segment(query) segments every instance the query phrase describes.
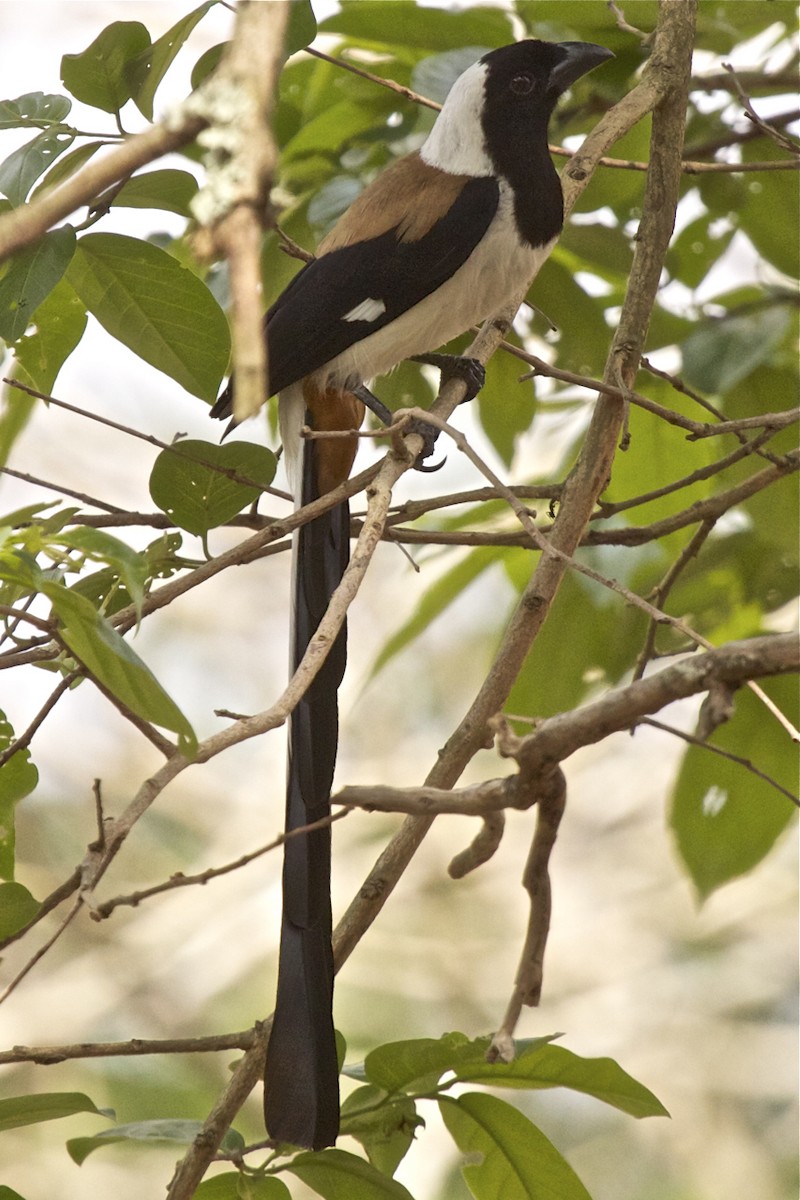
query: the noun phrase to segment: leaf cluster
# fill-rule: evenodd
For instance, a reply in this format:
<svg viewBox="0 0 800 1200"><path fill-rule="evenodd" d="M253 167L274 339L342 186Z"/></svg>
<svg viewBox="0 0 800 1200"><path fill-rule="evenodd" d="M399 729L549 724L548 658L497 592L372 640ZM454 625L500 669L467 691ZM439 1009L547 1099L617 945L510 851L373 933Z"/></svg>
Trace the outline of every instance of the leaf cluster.
<svg viewBox="0 0 800 1200"><path fill-rule="evenodd" d="M669 1115L654 1095L609 1059L584 1059L542 1037L520 1042L512 1063L487 1063L490 1038L470 1039L454 1032L440 1038L388 1043L371 1052L362 1064L346 1068L344 1073L359 1084L342 1107L342 1132L362 1144L368 1159L337 1149L308 1154L280 1145L260 1168L221 1173L203 1182L194 1194L207 1200L276 1200L289 1194L279 1175L289 1172L326 1200L346 1195L354 1200L412 1200L406 1188L392 1178L424 1121L419 1111L428 1103L436 1104L456 1145L470 1160L463 1173L476 1200L488 1200L509 1193L532 1197L544 1191L567 1200L589 1200L589 1194L573 1170L541 1130L515 1107L487 1092L465 1090L469 1085L518 1091L562 1088L588 1095L637 1118ZM66 1144L70 1155L80 1166L93 1151L118 1142L190 1144L203 1128L198 1121L157 1119L116 1125L92 1137L73 1138ZM88 1112L114 1119L114 1112L100 1109L84 1094L51 1093L0 1100L0 1131ZM247 1147L239 1132L230 1129L221 1147L224 1157L240 1157Z"/></svg>

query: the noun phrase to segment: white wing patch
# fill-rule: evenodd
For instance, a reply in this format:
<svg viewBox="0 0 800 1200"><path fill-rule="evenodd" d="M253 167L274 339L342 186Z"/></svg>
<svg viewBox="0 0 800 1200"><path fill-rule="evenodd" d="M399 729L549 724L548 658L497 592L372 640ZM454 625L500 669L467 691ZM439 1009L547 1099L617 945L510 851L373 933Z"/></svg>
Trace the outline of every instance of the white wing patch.
<svg viewBox="0 0 800 1200"><path fill-rule="evenodd" d="M386 304L381 300L370 298L366 298L344 315L342 319L346 321L362 321L371 322L377 319L386 312Z"/></svg>

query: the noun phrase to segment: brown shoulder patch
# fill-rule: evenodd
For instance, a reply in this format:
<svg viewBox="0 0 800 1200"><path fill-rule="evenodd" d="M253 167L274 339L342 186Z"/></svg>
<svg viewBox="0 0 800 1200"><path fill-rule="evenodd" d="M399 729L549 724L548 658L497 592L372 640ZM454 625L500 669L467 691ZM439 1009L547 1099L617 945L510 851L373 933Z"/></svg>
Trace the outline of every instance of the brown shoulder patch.
<svg viewBox="0 0 800 1200"><path fill-rule="evenodd" d="M319 245L318 257L337 249L374 238L396 228L399 241L418 241L447 213L470 178L463 175L451 175L425 163L417 151L400 159L385 170L354 202Z"/></svg>

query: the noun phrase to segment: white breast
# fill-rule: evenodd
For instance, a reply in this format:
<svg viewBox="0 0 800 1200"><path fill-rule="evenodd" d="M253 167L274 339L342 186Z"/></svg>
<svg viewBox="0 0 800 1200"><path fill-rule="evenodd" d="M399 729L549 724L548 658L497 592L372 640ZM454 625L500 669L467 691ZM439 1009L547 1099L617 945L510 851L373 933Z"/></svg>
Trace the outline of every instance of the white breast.
<svg viewBox="0 0 800 1200"><path fill-rule="evenodd" d="M369 335L323 366L314 377L337 387L354 380L365 382L388 371L409 356L435 350L489 316L530 283L551 251L556 239L535 250L521 241L514 224L512 191L501 179L498 210L484 237L466 261L448 281L411 309L383 328Z"/></svg>

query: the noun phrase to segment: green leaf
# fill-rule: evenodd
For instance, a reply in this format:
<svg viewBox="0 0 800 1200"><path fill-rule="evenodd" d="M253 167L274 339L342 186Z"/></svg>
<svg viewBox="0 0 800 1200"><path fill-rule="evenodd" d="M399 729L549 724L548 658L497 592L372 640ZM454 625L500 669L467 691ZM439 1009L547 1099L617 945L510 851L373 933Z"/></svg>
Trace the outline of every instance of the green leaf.
<svg viewBox="0 0 800 1200"><path fill-rule="evenodd" d="M507 702L507 711L531 717L542 717L569 710L581 701L589 687L616 682L633 661L642 616L630 608L622 610L611 601L611 593L571 572L564 580L551 613L515 681ZM613 548L596 555L587 550L588 563L605 574L618 578L633 565L624 552ZM505 567L517 590L521 591L536 563L530 553L521 549L506 553ZM558 663L558 670L544 669L543 664Z"/></svg>
<svg viewBox="0 0 800 1200"><path fill-rule="evenodd" d="M153 121L153 104L155 93L164 76L189 35L202 18L215 4L216 0L207 1L181 19L159 39L128 60L125 66L125 78L129 94L140 111L148 120Z"/></svg>
<svg viewBox="0 0 800 1200"><path fill-rule="evenodd" d="M190 204L198 189L197 181L191 173L175 169L159 169L136 175L129 179L110 201L113 207L141 208L156 209L173 212L186 217L190 216ZM100 196L98 204L103 202Z"/></svg>
<svg viewBox="0 0 800 1200"><path fill-rule="evenodd" d="M0 1131L21 1127L74 1115L78 1113L87 1112L108 1117L110 1110L98 1108L90 1098L83 1093L71 1092L54 1092L5 1098L0 1100Z"/></svg>
<svg viewBox="0 0 800 1200"><path fill-rule="evenodd" d="M40 582L40 590L50 599L61 624L60 636L69 649L99 683L137 715L148 721L177 733L181 752L190 758L196 750L196 739L190 724L146 665L119 634L98 614L89 601L74 591L49 580Z"/></svg>
<svg viewBox="0 0 800 1200"><path fill-rule="evenodd" d="M12 548L4 550L0 555L0 579L4 580L14 588L19 588L22 594L32 593L38 590L42 577L42 573L35 560L29 554Z"/></svg>
<svg viewBox="0 0 800 1200"><path fill-rule="evenodd" d="M340 12L322 22L319 27L321 32L333 32L347 35L357 42L375 42L417 50L424 49L438 52L467 45L498 47L513 40L513 30L507 14L496 8L476 6L456 12L419 6L411 0L394 0L390 7L382 0L342 0Z"/></svg>
<svg viewBox="0 0 800 1200"><path fill-rule="evenodd" d="M668 1116L667 1110L647 1088L629 1075L611 1058L584 1059L563 1047L536 1040L526 1048L518 1044L518 1056L510 1063L487 1063L483 1057L478 1062L455 1067L455 1080L498 1087L531 1088L565 1087L591 1096L637 1118L652 1116Z"/></svg>
<svg viewBox="0 0 800 1200"><path fill-rule="evenodd" d="M576 1200L591 1200L589 1194L573 1170L544 1134L517 1109L494 1096L468 1092L457 1099L444 1097L438 1102L442 1118L459 1148L471 1160L461 1168L465 1181L476 1200Z"/></svg>
<svg viewBox="0 0 800 1200"><path fill-rule="evenodd" d="M45 502L39 502L16 509L0 517L0 530L17 529L32 523L35 517L60 504L60 500Z"/></svg>
<svg viewBox="0 0 800 1200"><path fill-rule="evenodd" d="M103 146L109 145L109 142L98 140L79 146L60 157L34 190L30 199L36 199L74 174Z"/></svg>
<svg viewBox="0 0 800 1200"><path fill-rule="evenodd" d="M5 195L14 207L18 206L24 202L34 182L48 169L55 159L71 146L75 136L74 132L57 127L44 131L15 151L0 164L0 194Z"/></svg>
<svg viewBox="0 0 800 1200"><path fill-rule="evenodd" d="M726 223L728 228L722 227L716 214L707 213L688 224L672 243L668 252L665 265L670 274L688 288L696 289L730 244L735 231L733 223Z"/></svg>
<svg viewBox="0 0 800 1200"><path fill-rule="evenodd" d="M46 394L50 393L63 364L80 342L87 323L86 309L67 279L62 278L35 311L35 329L19 340L14 347L14 353L24 382Z"/></svg>
<svg viewBox="0 0 800 1200"><path fill-rule="evenodd" d="M310 1154L301 1154L291 1160L286 1169L326 1200L413 1200L412 1196L402 1184L384 1175L364 1159L338 1149L330 1149Z"/></svg>
<svg viewBox="0 0 800 1200"><path fill-rule="evenodd" d="M200 85L217 67L229 44L225 42L212 46L202 54L195 64L190 77L191 90L196 90Z"/></svg>
<svg viewBox="0 0 800 1200"><path fill-rule="evenodd" d="M611 226L597 222L582 225L571 221L565 228L558 242L559 257L565 259L571 255L577 265L590 272L599 274L602 278L615 279L627 277L632 260L631 239L617 226Z"/></svg>
<svg viewBox="0 0 800 1200"><path fill-rule="evenodd" d="M0 1184L0 1200L26 1200L20 1194L8 1186Z"/></svg>
<svg viewBox="0 0 800 1200"><path fill-rule="evenodd" d="M71 101L67 97L57 94L46 94L39 91L22 95L12 100L0 100L0 129L23 127L31 123L47 123L60 124L71 111Z"/></svg>
<svg viewBox="0 0 800 1200"><path fill-rule="evenodd" d="M0 878L13 881L15 860L15 837L14 812L16 805L36 788L38 781L38 771L31 759L29 750L24 748L18 750L0 766ZM0 710L0 752L5 752L15 741L14 730L4 713Z"/></svg>
<svg viewBox="0 0 800 1200"><path fill-rule="evenodd" d="M61 62L61 80L76 99L108 113L117 114L132 95L125 71L127 63L146 50L150 43L150 36L146 27L139 21L116 21L105 28L84 52L63 55Z"/></svg>
<svg viewBox="0 0 800 1200"><path fill-rule="evenodd" d="M285 1183L276 1177L262 1177L236 1172L225 1172L202 1181L193 1194L194 1200L291 1200L291 1195Z"/></svg>
<svg viewBox="0 0 800 1200"><path fill-rule="evenodd" d="M381 96L372 106L346 98L331 104L328 108L304 123L295 136L290 139L282 150L282 162L285 167L298 158L320 152L328 156L339 154L349 143L371 131L384 130L385 118L391 110L392 104Z"/></svg>
<svg viewBox="0 0 800 1200"><path fill-rule="evenodd" d="M740 765L700 747L690 746L685 755L672 797L669 823L677 841L678 850L702 901L723 884L753 869L766 855L785 828L796 817L796 807L769 784ZM798 792L797 752L790 737L759 699L745 686L736 693L734 717L711 735L710 744L746 759L797 796ZM762 681L760 686L796 726L800 720L800 704L796 682L788 677Z"/></svg>
<svg viewBox="0 0 800 1200"><path fill-rule="evenodd" d="M0 943L15 935L18 931L26 926L36 915L40 908L40 904L24 886L16 882L5 882L0 885Z"/></svg>
<svg viewBox="0 0 800 1200"><path fill-rule="evenodd" d="M377 674L393 657L424 632L431 623L452 603L485 571L503 558L504 548L482 547L468 553L426 590L411 617L386 643L377 658L372 673Z"/></svg>
<svg viewBox="0 0 800 1200"><path fill-rule="evenodd" d="M79 527L57 537L54 542L67 548L76 550L91 560L110 565L123 583L128 594L140 614L148 572L147 555L134 550L124 542L102 530L89 527Z"/></svg>
<svg viewBox="0 0 800 1200"><path fill-rule="evenodd" d="M479 394L478 401L481 424L495 449L506 466L511 466L518 436L531 427L536 407L535 384L531 379L520 383L520 375L525 371L525 364L510 354L502 352L491 357L486 369L486 384ZM511 342L519 340L512 333Z"/></svg>
<svg viewBox="0 0 800 1200"><path fill-rule="evenodd" d="M66 279L62 278L50 294L36 310L34 327L14 345L14 353L16 362L11 374L15 379L45 394L51 393L54 383L63 364L81 340L87 321L86 310ZM0 417L0 467L6 463L16 439L25 427L38 401L15 388L8 386L4 390L5 401Z"/></svg>
<svg viewBox="0 0 800 1200"><path fill-rule="evenodd" d="M776 348L781 342L791 320L787 307L776 305L749 312L722 317L702 323L682 345L683 377L694 388L713 395L725 393L771 359Z"/></svg>
<svg viewBox="0 0 800 1200"><path fill-rule="evenodd" d="M355 1138L364 1148L371 1164L391 1178L413 1142L416 1129L424 1123L418 1115L414 1101L407 1098L389 1100L383 1089L369 1084L357 1089L344 1100L341 1111L342 1123L342 1134Z"/></svg>
<svg viewBox="0 0 800 1200"><path fill-rule="evenodd" d="M144 241L116 234L94 233L80 239L67 276L81 299L106 330L140 357L175 380L190 393L210 402L215 398L229 359L230 339L226 317L206 286L189 270L180 266L171 255Z"/></svg>
<svg viewBox="0 0 800 1200"><path fill-rule="evenodd" d="M490 1038L469 1039L463 1034L454 1031L436 1039L413 1039L384 1044L369 1053L364 1061L364 1073L369 1081L390 1094L412 1090L419 1092L431 1090L445 1071L455 1070L464 1062L478 1062L488 1049Z"/></svg>
<svg viewBox="0 0 800 1200"><path fill-rule="evenodd" d="M557 364L560 368L595 377L601 374L608 344L608 329L601 306L586 293L574 277L574 264L567 264L559 253L555 252L541 269L529 294L530 302L540 308L559 331L556 343Z"/></svg>
<svg viewBox="0 0 800 1200"><path fill-rule="evenodd" d="M290 9L284 51L287 57L308 46L314 41L317 33L317 23L310 0L293 0Z"/></svg>
<svg viewBox="0 0 800 1200"><path fill-rule="evenodd" d="M66 1144L71 1158L80 1166L94 1150L119 1142L128 1141L143 1145L167 1143L185 1145L191 1144L204 1127L201 1121L174 1118L139 1121L116 1126L93 1137L71 1139ZM221 1144L225 1150L242 1150L245 1142L237 1131L229 1129Z"/></svg>
<svg viewBox="0 0 800 1200"><path fill-rule="evenodd" d="M413 67L410 87L421 95L438 102L443 103L456 79L485 53L488 48L484 46L466 46L425 57Z"/></svg>
<svg viewBox="0 0 800 1200"><path fill-rule="evenodd" d="M747 198L739 213L742 228L760 254L791 279L797 279L800 274L800 223L790 219L776 219L776 214L792 214L797 212L800 204L800 174L795 170L783 171L771 171L747 174L745 183ZM742 161L788 161L787 152L767 138L759 138L742 145Z"/></svg>
<svg viewBox="0 0 800 1200"><path fill-rule="evenodd" d="M20 252L11 259L7 269L0 279L0 335L7 343L14 343L24 334L38 308L63 276L74 254L76 241L74 229L68 225L45 235L33 245Z"/></svg>
<svg viewBox="0 0 800 1200"><path fill-rule="evenodd" d="M155 504L187 532L202 536L211 529L223 524L256 500L261 490L271 483L275 473L276 461L273 452L253 443L239 442L222 446L198 440L186 440L178 443L175 450L163 450L155 461L150 478L150 494ZM235 472L239 479L253 480L252 487L230 478L220 471Z"/></svg>

